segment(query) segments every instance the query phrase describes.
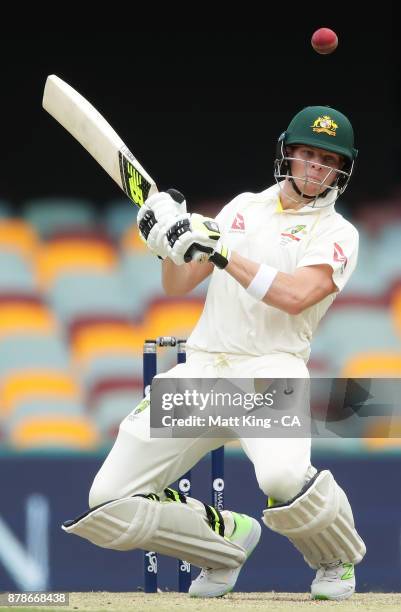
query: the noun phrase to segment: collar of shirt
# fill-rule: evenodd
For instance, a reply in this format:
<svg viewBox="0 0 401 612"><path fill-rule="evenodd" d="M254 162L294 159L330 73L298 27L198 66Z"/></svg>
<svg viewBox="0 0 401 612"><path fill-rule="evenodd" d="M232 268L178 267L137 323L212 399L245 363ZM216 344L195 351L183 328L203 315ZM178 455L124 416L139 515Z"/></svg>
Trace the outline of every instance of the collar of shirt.
<svg viewBox="0 0 401 612"><path fill-rule="evenodd" d="M308 204L301 208L297 209L283 209L280 198L280 186L275 184L272 188L275 196L277 205L276 212L283 214L296 215L306 215L321 212L331 213L334 209L334 205L337 198L337 189L331 191L324 197L319 199L319 206L315 207L309 204ZM283 180L280 185L284 183Z"/></svg>

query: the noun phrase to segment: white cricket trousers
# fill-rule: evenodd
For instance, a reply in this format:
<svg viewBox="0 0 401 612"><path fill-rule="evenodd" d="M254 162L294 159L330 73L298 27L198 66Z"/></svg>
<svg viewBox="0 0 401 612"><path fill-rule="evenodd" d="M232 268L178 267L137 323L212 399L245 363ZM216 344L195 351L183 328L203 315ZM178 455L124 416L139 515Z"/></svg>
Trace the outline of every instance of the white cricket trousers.
<svg viewBox="0 0 401 612"><path fill-rule="evenodd" d="M118 435L113 447L95 478L89 494L89 506L93 507L111 500L137 494L162 493L164 489L196 465L203 456L232 439L233 435L216 439L207 437L170 439L151 438L149 430L149 407L138 414L131 413L121 422ZM257 482L263 492L278 501L286 501L295 496L316 471L310 464L311 438L266 438L240 438L240 444L254 466ZM307 379L309 375L304 361L289 354L280 353L256 357L188 350L186 363L179 364L157 377L180 378L296 378Z"/></svg>

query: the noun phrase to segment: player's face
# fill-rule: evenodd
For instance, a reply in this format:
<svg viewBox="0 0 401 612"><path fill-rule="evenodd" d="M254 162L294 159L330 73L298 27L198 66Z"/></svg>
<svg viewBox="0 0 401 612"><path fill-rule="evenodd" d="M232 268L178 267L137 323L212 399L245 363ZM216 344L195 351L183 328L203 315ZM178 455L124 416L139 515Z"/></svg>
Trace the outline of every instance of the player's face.
<svg viewBox="0 0 401 612"><path fill-rule="evenodd" d="M287 148L287 153L291 160L291 173L298 188L301 192L308 196L315 197L323 192L334 183L338 176L337 170L341 169L344 163L343 157L338 154L322 149L305 145L294 145Z"/></svg>

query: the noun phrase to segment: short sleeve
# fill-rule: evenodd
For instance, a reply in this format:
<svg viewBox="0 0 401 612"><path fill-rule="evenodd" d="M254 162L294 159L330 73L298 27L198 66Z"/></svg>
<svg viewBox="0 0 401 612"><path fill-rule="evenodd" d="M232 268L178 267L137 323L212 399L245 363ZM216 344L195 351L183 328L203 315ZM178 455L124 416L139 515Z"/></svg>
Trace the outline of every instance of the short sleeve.
<svg viewBox="0 0 401 612"><path fill-rule="evenodd" d="M339 227L329 229L318 235L313 236L305 252L300 260L297 264L297 268L314 265L327 264L331 266L333 270L333 280L340 292L343 289L351 276L356 266L358 253L359 239L358 231L351 223L347 223Z"/></svg>
<svg viewBox="0 0 401 612"><path fill-rule="evenodd" d="M232 218L238 206L249 197L249 193L244 193L238 195L232 199L229 203L227 203L217 215L215 219L219 225L220 229L222 233L227 229L227 225L232 222Z"/></svg>

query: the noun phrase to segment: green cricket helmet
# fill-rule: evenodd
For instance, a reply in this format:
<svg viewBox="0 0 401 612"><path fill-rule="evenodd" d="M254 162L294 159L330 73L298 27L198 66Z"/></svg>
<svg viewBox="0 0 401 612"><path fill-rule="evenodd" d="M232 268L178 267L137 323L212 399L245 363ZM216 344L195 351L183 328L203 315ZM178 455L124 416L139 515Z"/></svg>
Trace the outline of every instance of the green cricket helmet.
<svg viewBox="0 0 401 612"><path fill-rule="evenodd" d="M275 180L289 176L295 190L299 195L303 195L296 186L291 175L291 158L287 155L286 145L294 145L303 144L326 150L340 155L346 160L341 170L337 171L337 178L333 185L318 197L323 197L332 189L338 189L338 195L344 192L351 177L357 152L354 146L354 133L351 123L345 115L333 108L326 106L310 106L303 109L294 116L285 132L281 134L279 138L275 163Z"/></svg>

